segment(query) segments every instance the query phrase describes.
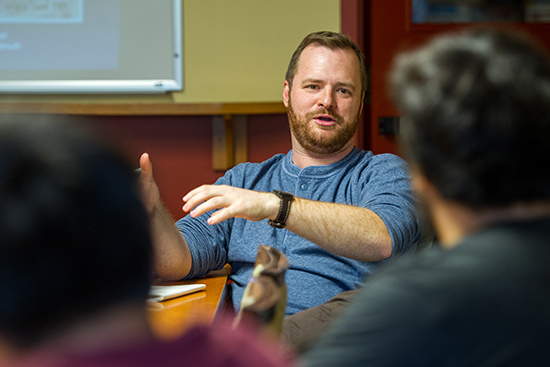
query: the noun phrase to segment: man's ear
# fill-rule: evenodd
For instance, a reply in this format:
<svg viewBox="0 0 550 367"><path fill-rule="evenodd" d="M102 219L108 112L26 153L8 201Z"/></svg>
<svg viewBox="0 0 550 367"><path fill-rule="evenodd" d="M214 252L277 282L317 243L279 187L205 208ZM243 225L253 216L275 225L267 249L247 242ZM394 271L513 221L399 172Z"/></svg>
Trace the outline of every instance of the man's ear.
<svg viewBox="0 0 550 367"><path fill-rule="evenodd" d="M286 108L287 107L288 109L289 96L290 90L290 86L288 82L288 81L285 80L283 90L283 102Z"/></svg>
<svg viewBox="0 0 550 367"><path fill-rule="evenodd" d="M428 207L432 205L436 201L440 202L442 198L440 192L418 168L412 167L411 170L411 184L413 189L416 194L424 203Z"/></svg>
<svg viewBox="0 0 550 367"><path fill-rule="evenodd" d="M419 194L424 194L430 189L431 185L428 180L421 171L417 168L411 167L411 183L414 190Z"/></svg>

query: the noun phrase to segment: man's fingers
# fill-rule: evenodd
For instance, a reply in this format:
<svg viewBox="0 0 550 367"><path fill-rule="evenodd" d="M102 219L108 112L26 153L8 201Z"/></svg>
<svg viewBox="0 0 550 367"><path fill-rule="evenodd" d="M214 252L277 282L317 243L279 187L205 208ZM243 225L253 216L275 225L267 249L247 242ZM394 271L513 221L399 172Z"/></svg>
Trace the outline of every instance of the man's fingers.
<svg viewBox="0 0 550 367"><path fill-rule="evenodd" d="M226 212L227 212L226 208L214 211L208 220L207 219L208 224L214 225L220 223L229 218L229 217Z"/></svg>
<svg viewBox="0 0 550 367"><path fill-rule="evenodd" d="M220 188L222 191L224 187L227 187L224 185L206 185L206 184L195 188L187 193L183 198L183 201L188 201L192 198L198 195L201 195L206 198L207 197L217 196L223 194L223 191L219 192Z"/></svg>
<svg viewBox="0 0 550 367"><path fill-rule="evenodd" d="M225 208L231 205L231 202L229 202L222 197L218 197L214 196L216 197L211 197L200 201L196 203L196 207L191 207L192 211L190 213L192 217L196 217L201 215L209 211L216 209ZM188 204L193 205L190 201Z"/></svg>
<svg viewBox="0 0 550 367"><path fill-rule="evenodd" d="M140 167L141 173L145 178L152 179L153 175L153 169L151 161L149 156L148 153L143 153L140 158Z"/></svg>
<svg viewBox="0 0 550 367"><path fill-rule="evenodd" d="M188 212L201 203L209 201L217 197L221 197L224 195L224 191L219 190L223 186L209 185L203 185L194 189L188 193L182 198L185 203L183 207L184 211ZM214 201L217 202L217 200Z"/></svg>

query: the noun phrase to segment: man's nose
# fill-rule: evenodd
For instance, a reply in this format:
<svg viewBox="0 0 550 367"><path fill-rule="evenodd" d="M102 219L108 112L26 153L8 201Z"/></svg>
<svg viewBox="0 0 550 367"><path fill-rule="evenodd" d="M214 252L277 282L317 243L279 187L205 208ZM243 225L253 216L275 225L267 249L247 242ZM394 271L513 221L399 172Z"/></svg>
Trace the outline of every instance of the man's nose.
<svg viewBox="0 0 550 367"><path fill-rule="evenodd" d="M327 109L332 109L336 106L334 106L335 101L332 88L328 88L324 90L320 96L319 103L319 105Z"/></svg>

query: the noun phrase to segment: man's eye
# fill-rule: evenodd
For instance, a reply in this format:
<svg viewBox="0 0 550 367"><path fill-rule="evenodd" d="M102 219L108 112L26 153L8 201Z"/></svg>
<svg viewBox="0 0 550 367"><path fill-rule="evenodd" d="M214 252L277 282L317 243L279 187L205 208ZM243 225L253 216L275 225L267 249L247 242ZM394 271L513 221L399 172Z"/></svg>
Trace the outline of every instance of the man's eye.
<svg viewBox="0 0 550 367"><path fill-rule="evenodd" d="M307 84L306 89L310 89L314 90L318 89L318 86L316 85L308 85Z"/></svg>
<svg viewBox="0 0 550 367"><path fill-rule="evenodd" d="M347 89L343 88L340 88L338 91L343 94L349 94L347 95L351 94L351 91Z"/></svg>

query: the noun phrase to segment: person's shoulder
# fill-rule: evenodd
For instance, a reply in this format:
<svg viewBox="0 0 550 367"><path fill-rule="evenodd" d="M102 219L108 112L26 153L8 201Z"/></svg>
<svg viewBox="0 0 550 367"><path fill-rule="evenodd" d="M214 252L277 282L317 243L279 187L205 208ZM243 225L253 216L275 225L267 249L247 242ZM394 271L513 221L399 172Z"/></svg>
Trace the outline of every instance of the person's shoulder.
<svg viewBox="0 0 550 367"><path fill-rule="evenodd" d="M385 177L389 178L400 177L408 177L409 173L408 165L406 161L397 155L389 153L374 154L370 151L362 151L360 150L355 153L355 159L350 161L349 163L353 170L363 175L368 175L365 177Z"/></svg>
<svg viewBox="0 0 550 367"><path fill-rule="evenodd" d="M398 298L403 297L407 298L414 294L433 294L432 302L437 299L439 295L444 294L450 289L457 289L476 280L480 274L486 270L472 251L455 251L443 250L439 246L427 249L408 253L391 261L366 281L366 287L372 288L369 292L379 292L386 295L389 288L395 290L392 294Z"/></svg>
<svg viewBox="0 0 550 367"><path fill-rule="evenodd" d="M382 153L378 154L373 154L371 158L371 160L378 163L389 164L397 165L401 166L405 166L408 164L407 163L404 159L397 155L392 153Z"/></svg>
<svg viewBox="0 0 550 367"><path fill-rule="evenodd" d="M386 164L407 165L406 161L398 155L391 153L380 153L376 154L369 150L362 150L355 148L350 155L351 158L365 163L372 164Z"/></svg>
<svg viewBox="0 0 550 367"><path fill-rule="evenodd" d="M424 251L420 251L407 254L393 260L386 265L369 280L384 281L392 281L401 282L401 279L408 279L407 281L421 281L422 277L426 276L430 277L435 272L441 271L445 263L448 256L447 252L438 247L435 247ZM369 281L367 284L374 283Z"/></svg>
<svg viewBox="0 0 550 367"><path fill-rule="evenodd" d="M487 252L481 251L479 244L466 242L448 250L444 250L439 247L435 247L404 255L390 262L367 282L382 292L389 287L398 288L409 291L425 294L433 294L433 301L440 296L452 291L466 298L475 297L477 292L484 292L484 283L478 283L479 279L485 279L492 287L496 287L502 275L497 269L502 266L502 260L496 256L494 251ZM476 287L471 286L476 283Z"/></svg>

